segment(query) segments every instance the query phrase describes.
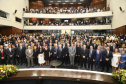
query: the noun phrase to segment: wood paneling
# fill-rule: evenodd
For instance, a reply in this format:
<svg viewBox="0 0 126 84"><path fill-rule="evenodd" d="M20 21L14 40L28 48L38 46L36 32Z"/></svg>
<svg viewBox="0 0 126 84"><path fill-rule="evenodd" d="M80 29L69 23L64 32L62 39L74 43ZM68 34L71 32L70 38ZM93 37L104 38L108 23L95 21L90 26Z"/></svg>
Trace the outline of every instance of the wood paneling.
<svg viewBox="0 0 126 84"><path fill-rule="evenodd" d="M98 8L103 9L105 7L106 9L106 0L92 0L91 4L91 8L97 7Z"/></svg>
<svg viewBox="0 0 126 84"><path fill-rule="evenodd" d="M4 37L5 35L8 36L11 34L21 34L21 29L19 29L12 27L1 26L0 28L0 32Z"/></svg>
<svg viewBox="0 0 126 84"><path fill-rule="evenodd" d="M50 5L46 4L43 6L51 8L56 7L59 9L60 8L70 8L71 7L76 8L81 7L81 6L85 8L89 6L89 3L85 3L81 4L54 4Z"/></svg>
<svg viewBox="0 0 126 84"><path fill-rule="evenodd" d="M29 9L35 9L33 10L37 9L42 10L44 7L44 5L42 1L37 1L35 2L30 2L29 5Z"/></svg>
<svg viewBox="0 0 126 84"><path fill-rule="evenodd" d="M125 34L126 34L126 25L121 27L120 27L114 30L114 33L119 35L120 33Z"/></svg>

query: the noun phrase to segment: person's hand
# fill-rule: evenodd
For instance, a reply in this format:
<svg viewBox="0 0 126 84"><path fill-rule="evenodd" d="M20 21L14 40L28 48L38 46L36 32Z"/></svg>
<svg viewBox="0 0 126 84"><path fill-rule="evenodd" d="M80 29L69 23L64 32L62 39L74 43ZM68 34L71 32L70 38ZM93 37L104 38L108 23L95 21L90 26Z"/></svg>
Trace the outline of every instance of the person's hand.
<svg viewBox="0 0 126 84"><path fill-rule="evenodd" d="M66 55L67 57L67 54Z"/></svg>
<svg viewBox="0 0 126 84"><path fill-rule="evenodd" d="M12 57L12 55L9 56Z"/></svg>
<svg viewBox="0 0 126 84"><path fill-rule="evenodd" d="M110 59L106 58L106 62L107 61Z"/></svg>
<svg viewBox="0 0 126 84"><path fill-rule="evenodd" d="M56 52L53 53L56 54Z"/></svg>
<svg viewBox="0 0 126 84"><path fill-rule="evenodd" d="M4 57L1 57L1 59L4 59Z"/></svg>
<svg viewBox="0 0 126 84"><path fill-rule="evenodd" d="M95 61L95 59L92 60Z"/></svg>
<svg viewBox="0 0 126 84"><path fill-rule="evenodd" d="M118 65L118 62L115 64Z"/></svg>
<svg viewBox="0 0 126 84"><path fill-rule="evenodd" d="M102 59L99 60L102 61Z"/></svg>
<svg viewBox="0 0 126 84"><path fill-rule="evenodd" d="M57 57L58 59L58 56Z"/></svg>
<svg viewBox="0 0 126 84"><path fill-rule="evenodd" d="M52 55L52 53L49 54Z"/></svg>
<svg viewBox="0 0 126 84"><path fill-rule="evenodd" d="M85 56L82 57L85 58Z"/></svg>
<svg viewBox="0 0 126 84"><path fill-rule="evenodd" d="M88 58L87 59L88 61Z"/></svg>
<svg viewBox="0 0 126 84"><path fill-rule="evenodd" d="M32 57L30 56L29 56L30 58Z"/></svg>
<svg viewBox="0 0 126 84"><path fill-rule="evenodd" d="M78 56L80 56L79 54Z"/></svg>

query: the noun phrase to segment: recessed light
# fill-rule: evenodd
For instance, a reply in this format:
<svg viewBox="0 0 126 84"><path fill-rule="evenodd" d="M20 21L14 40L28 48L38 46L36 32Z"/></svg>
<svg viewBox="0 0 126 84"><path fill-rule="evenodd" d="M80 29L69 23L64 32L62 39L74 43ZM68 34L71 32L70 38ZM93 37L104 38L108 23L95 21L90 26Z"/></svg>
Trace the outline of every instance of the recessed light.
<svg viewBox="0 0 126 84"><path fill-rule="evenodd" d="M81 2L85 0L80 0Z"/></svg>
<svg viewBox="0 0 126 84"><path fill-rule="evenodd" d="M61 4L65 4L67 3L63 3Z"/></svg>
<svg viewBox="0 0 126 84"><path fill-rule="evenodd" d="M52 2L54 1L49 1Z"/></svg>
<svg viewBox="0 0 126 84"><path fill-rule="evenodd" d="M47 5L51 5L53 4L49 4Z"/></svg>
<svg viewBox="0 0 126 84"><path fill-rule="evenodd" d="M74 3L69 3L72 4Z"/></svg>
<svg viewBox="0 0 126 84"><path fill-rule="evenodd" d="M80 4L82 3L77 3Z"/></svg>
<svg viewBox="0 0 126 84"><path fill-rule="evenodd" d="M62 1L58 1L56 2L60 2Z"/></svg>
<svg viewBox="0 0 126 84"><path fill-rule="evenodd" d="M57 5L58 5L58 3L54 3Z"/></svg>
<svg viewBox="0 0 126 84"><path fill-rule="evenodd" d="M70 1L66 1L64 2L68 2Z"/></svg>

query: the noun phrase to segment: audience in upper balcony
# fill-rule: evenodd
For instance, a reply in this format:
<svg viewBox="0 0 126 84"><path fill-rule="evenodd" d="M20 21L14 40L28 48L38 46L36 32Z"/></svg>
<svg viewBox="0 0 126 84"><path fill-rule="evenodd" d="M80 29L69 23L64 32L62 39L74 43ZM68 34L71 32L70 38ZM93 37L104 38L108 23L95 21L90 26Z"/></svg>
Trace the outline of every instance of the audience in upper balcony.
<svg viewBox="0 0 126 84"><path fill-rule="evenodd" d="M68 22L58 21L54 21L50 22L52 21L46 21L48 22L44 21L40 20L41 21L32 21L28 24L29 23L25 23L25 25L34 26L79 26L92 25L104 25L109 23L105 23L107 22L103 19L100 20L79 20L75 22Z"/></svg>
<svg viewBox="0 0 126 84"><path fill-rule="evenodd" d="M30 11L26 10L26 13L30 13L28 12L33 13L47 14L78 14L79 13L80 14L85 13L89 13L98 12L109 11L109 10L108 6L106 11L105 7L102 9L96 7L92 8L87 8L79 7L76 9L72 7L68 8L67 7L63 8L59 8L55 7L53 8L45 7L45 8L41 10L37 9L30 9Z"/></svg>

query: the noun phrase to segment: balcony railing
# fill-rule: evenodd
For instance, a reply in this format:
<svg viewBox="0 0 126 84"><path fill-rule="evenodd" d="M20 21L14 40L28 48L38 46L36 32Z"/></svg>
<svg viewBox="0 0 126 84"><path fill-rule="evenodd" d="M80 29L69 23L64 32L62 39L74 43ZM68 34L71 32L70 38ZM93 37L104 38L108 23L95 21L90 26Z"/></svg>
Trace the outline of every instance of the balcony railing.
<svg viewBox="0 0 126 84"><path fill-rule="evenodd" d="M93 29L97 30L101 30L112 29L111 25L90 25L88 26L24 26L24 30L57 30L68 29L81 30L86 30L84 29L89 30L95 30Z"/></svg>
<svg viewBox="0 0 126 84"><path fill-rule="evenodd" d="M27 18L44 18L55 19L53 18L61 19L65 19L69 18L67 19L76 18L86 18L99 17L109 17L113 16L112 12L110 11L107 11L103 12L98 12L90 13L76 14L45 14L31 13L24 13L24 16L22 17Z"/></svg>

